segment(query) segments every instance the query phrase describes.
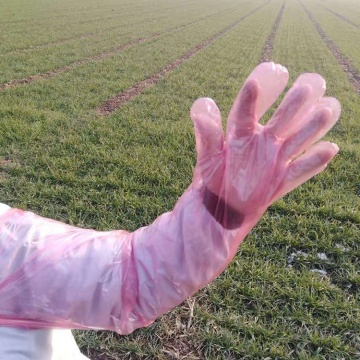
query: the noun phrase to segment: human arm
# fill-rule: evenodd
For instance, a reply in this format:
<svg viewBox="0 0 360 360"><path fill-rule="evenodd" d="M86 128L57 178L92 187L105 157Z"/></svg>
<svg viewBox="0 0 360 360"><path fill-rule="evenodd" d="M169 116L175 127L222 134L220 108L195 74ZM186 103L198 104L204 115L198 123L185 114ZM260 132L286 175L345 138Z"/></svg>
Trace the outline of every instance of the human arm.
<svg viewBox="0 0 360 360"><path fill-rule="evenodd" d="M238 247L272 202L323 170L339 149L329 142L315 143L334 125L340 114L340 104L333 98L324 98L325 82L318 74L306 74L300 77L266 126L261 125L257 122L285 88L289 77L285 68L271 63L265 63L256 68L245 83L230 112L225 136L223 132L220 113L212 99L199 99L192 107L191 114L195 127L198 158L192 183L176 204L174 210L159 217L153 224L130 233L123 231L98 232L76 228L15 209L9 209L0 218L0 269L7 269L0 274L0 324L10 326L80 328L97 328L113 330L126 334L139 327L145 326L217 277L226 267L234 256Z"/></svg>

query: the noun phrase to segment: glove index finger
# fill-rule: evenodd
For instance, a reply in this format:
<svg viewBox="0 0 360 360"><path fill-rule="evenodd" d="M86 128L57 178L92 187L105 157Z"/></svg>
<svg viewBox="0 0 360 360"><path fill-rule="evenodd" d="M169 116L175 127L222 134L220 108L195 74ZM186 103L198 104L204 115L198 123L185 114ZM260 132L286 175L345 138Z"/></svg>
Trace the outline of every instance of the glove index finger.
<svg viewBox="0 0 360 360"><path fill-rule="evenodd" d="M258 81L259 85L259 96L256 110L258 118L261 118L265 113L274 103L283 91L288 83L289 78L289 74L286 68L280 65L273 62L265 62L260 64L253 70L248 79L254 79Z"/></svg>
<svg viewBox="0 0 360 360"><path fill-rule="evenodd" d="M233 105L229 114L227 125L227 138L230 139L252 134L255 129L258 119L256 112L256 107L258 99L259 91L259 82L255 79L248 79L247 81L239 93Z"/></svg>

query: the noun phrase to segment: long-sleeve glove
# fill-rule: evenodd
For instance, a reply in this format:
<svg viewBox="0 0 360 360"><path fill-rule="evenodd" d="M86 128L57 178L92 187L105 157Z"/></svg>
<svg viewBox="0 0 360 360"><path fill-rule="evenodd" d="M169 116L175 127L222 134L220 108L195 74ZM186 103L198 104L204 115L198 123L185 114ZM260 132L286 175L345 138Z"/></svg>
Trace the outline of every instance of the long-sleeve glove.
<svg viewBox="0 0 360 360"><path fill-rule="evenodd" d="M230 112L224 137L219 109L211 99L199 99L190 110L195 126L198 159L192 183L177 203L174 210L161 216L150 225L131 233L124 231L97 232L73 227L16 209L6 209L0 217L0 325L10 326L109 329L125 334L151 323L158 317L216 278L226 267L235 255L237 248L271 203L323 170L339 149L336 145L326 142L315 143L334 125L340 114L340 105L336 99L323 97L326 83L318 74L307 74L300 76L266 126L260 125L258 121L286 87L289 72L283 67L269 62L258 66L246 81Z"/></svg>

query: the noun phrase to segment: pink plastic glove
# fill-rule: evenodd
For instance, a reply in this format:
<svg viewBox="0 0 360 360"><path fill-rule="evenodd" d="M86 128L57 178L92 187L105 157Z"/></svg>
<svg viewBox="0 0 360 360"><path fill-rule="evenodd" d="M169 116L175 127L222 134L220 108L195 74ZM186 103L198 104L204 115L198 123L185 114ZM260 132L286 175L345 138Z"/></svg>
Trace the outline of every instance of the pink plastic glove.
<svg viewBox="0 0 360 360"><path fill-rule="evenodd" d="M219 110L211 99L197 100L190 111L195 124L198 159L193 182L176 204L174 210L161 216L151 225L130 233L123 231L98 232L73 227L16 209L5 209L0 216L0 325L31 327L91 328L114 330L122 334L127 334L140 327L146 326L217 277L231 261L239 245L272 202L323 170L338 151L338 146L325 142L310 146L317 141L334 125L340 114L340 106L337 100L323 97L325 90L325 81L317 74L305 74L299 78L267 125L258 125L258 120L273 103L286 86L289 72L283 67L268 62L258 66L249 77L234 104L228 120L226 139L224 140Z"/></svg>
<svg viewBox="0 0 360 360"><path fill-rule="evenodd" d="M236 228L240 221L245 220L256 223L269 205L323 170L338 151L337 145L326 142L322 142L311 146L325 135L338 120L341 110L339 102L335 98L323 97L326 89L325 81L319 74L304 74L299 77L269 122L264 126L258 123L259 120L283 91L288 81L288 72L283 66L270 63L263 63L256 68L248 78L233 105L228 118L226 136L224 140L220 111L212 99L198 99L191 108L191 116L195 124L198 159L194 182L197 188L207 187L212 208L219 208L219 204L213 194L219 195L227 206L229 217L222 213L224 206L220 206L217 217L227 228ZM306 149L306 153L300 156Z"/></svg>

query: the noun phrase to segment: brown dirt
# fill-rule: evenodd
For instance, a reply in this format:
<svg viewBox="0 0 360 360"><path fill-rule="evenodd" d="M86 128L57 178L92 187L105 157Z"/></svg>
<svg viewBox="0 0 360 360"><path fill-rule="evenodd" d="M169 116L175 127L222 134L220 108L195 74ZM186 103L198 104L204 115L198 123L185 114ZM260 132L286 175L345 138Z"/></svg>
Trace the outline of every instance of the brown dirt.
<svg viewBox="0 0 360 360"><path fill-rule="evenodd" d="M96 111L102 115L108 115L120 108L135 97L142 93L147 88L158 83L168 73L177 68L186 61L208 46L220 37L228 32L238 25L242 21L269 3L272 0L268 0L263 4L240 18L235 22L213 35L184 54L179 58L170 63L157 73L137 83L130 88L114 96L97 108Z"/></svg>
<svg viewBox="0 0 360 360"><path fill-rule="evenodd" d="M271 59L273 48L274 41L282 18L285 7L285 0L284 1L281 8L280 9L277 17L270 33L265 43L265 45L259 62L266 62L271 60Z"/></svg>
<svg viewBox="0 0 360 360"><path fill-rule="evenodd" d="M7 89L16 87L21 85L28 84L44 79L50 78L61 73L69 71L79 66L86 64L90 62L102 60L115 54L134 46L159 37L162 35L176 31L180 29L194 24L198 22L206 19L210 17L216 16L223 12L229 11L231 9L227 9L220 12L206 16L188 23L180 25L175 27L169 28L161 32L154 33L149 35L129 42L125 44L111 49L101 53L95 56L86 58L72 63L66 66L43 73L35 75L30 76L26 78L20 79L16 79L4 84L0 85L0 93Z"/></svg>
<svg viewBox="0 0 360 360"><path fill-rule="evenodd" d="M342 15L339 14L328 8L323 5L319 4L321 7L335 16L346 22L355 27L360 29L360 25L353 23L353 22Z"/></svg>
<svg viewBox="0 0 360 360"><path fill-rule="evenodd" d="M298 1L306 13L318 32L322 39L338 61L339 63L347 74L349 78L349 80L353 85L356 91L360 94L360 75L352 64L341 52L332 40L330 40L328 36L314 17L308 9L304 6L302 2L298 0Z"/></svg>

